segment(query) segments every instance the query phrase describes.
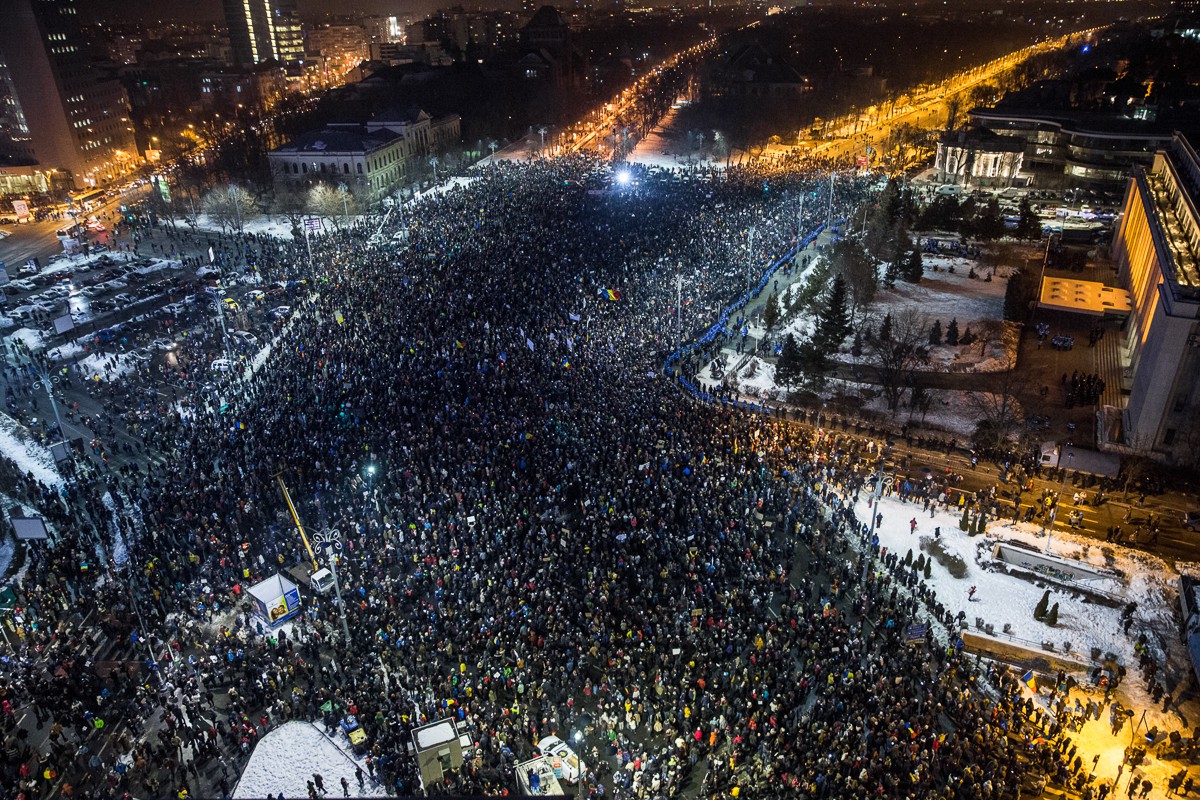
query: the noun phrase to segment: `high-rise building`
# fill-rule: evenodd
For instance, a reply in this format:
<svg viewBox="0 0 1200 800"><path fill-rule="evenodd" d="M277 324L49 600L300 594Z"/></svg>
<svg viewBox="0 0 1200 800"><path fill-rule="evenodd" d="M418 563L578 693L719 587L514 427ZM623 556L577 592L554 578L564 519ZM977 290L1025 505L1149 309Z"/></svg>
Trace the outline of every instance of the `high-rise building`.
<svg viewBox="0 0 1200 800"><path fill-rule="evenodd" d="M295 0L224 0L225 15L236 66L245 67L273 60L285 65L295 65L303 62L303 37L297 12Z"/></svg>
<svg viewBox="0 0 1200 800"><path fill-rule="evenodd" d="M139 161L128 112L128 99L118 81L101 79L86 55L75 0L9 0L0 34L0 147L6 157L36 162L40 169L57 172L55 183L82 187L103 184L131 170Z"/></svg>
<svg viewBox="0 0 1200 800"><path fill-rule="evenodd" d="M297 10L296 0L272 0L272 19L275 32L276 50L276 59L288 67L302 66L304 62L305 45L303 31Z"/></svg>
<svg viewBox="0 0 1200 800"><path fill-rule="evenodd" d="M1112 249L1122 282L1132 297L1132 310L1120 341L1124 406L1106 405L1103 410L1103 444L1113 449L1153 456L1190 467L1200 465L1200 210L1200 158L1186 138L1177 132L1169 146L1156 153L1151 167L1134 166Z"/></svg>
<svg viewBox="0 0 1200 800"><path fill-rule="evenodd" d="M224 7L235 64L239 66L249 66L275 58L275 46L269 0L225 0Z"/></svg>

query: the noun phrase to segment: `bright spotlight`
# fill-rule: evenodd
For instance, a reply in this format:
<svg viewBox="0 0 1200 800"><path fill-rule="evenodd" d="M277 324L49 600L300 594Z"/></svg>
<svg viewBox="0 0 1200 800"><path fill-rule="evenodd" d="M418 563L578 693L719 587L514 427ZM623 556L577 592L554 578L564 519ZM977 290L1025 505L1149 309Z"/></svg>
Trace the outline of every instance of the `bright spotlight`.
<svg viewBox="0 0 1200 800"><path fill-rule="evenodd" d="M632 179L630 172L624 169L617 172L616 177L616 182L620 185L624 186L629 185Z"/></svg>

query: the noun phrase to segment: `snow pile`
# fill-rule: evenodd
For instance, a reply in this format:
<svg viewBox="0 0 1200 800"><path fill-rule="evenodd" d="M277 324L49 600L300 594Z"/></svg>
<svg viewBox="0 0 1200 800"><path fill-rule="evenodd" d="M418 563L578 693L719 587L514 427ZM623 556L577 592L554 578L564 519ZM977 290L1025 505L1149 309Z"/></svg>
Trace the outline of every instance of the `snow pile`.
<svg viewBox="0 0 1200 800"><path fill-rule="evenodd" d="M85 380L104 380L108 381L122 377L138 368L138 362L129 354L94 353L79 361L78 367Z"/></svg>
<svg viewBox="0 0 1200 800"><path fill-rule="evenodd" d="M0 454L14 461L18 469L23 473L31 473L35 479L49 486L60 486L64 481L56 468L53 457L48 449L28 438L28 432L9 415L0 413Z"/></svg>
<svg viewBox="0 0 1200 800"><path fill-rule="evenodd" d="M20 342L31 351L35 352L41 349L44 343L45 337L43 333L37 330L26 327L21 327L14 331L6 337L14 342Z"/></svg>
<svg viewBox="0 0 1200 800"><path fill-rule="evenodd" d="M314 724L292 720L269 732L258 742L232 794L233 800L248 800L272 795L293 798L308 797L307 782L312 781L314 773L320 774L330 797L342 797L341 782L343 776L349 784L351 797L386 797L385 788L373 784L367 777L368 771L363 762L354 760L351 754L322 733ZM355 775L356 767L362 767L366 788L360 790ZM344 734L339 731L337 737L344 739Z"/></svg>
<svg viewBox="0 0 1200 800"><path fill-rule="evenodd" d="M724 169L725 159L715 160L698 154L694 143L689 148L688 133L679 123L678 117L679 107L672 107L659 124L644 138L637 143L628 157L629 162L649 166L672 169L679 169L694 166L702 166L708 169ZM711 132L705 132L710 141L705 142L706 148L711 149Z"/></svg>

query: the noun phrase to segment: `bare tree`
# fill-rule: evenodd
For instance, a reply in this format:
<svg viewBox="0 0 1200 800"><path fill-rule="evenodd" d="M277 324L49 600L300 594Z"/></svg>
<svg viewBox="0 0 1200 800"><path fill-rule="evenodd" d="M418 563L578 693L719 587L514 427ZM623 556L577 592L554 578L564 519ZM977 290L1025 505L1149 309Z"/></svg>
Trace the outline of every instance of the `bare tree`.
<svg viewBox="0 0 1200 800"><path fill-rule="evenodd" d="M929 362L928 349L928 335L920 318L914 309L906 309L894 316L889 337L885 342L877 337L869 343L872 364L876 368L881 386L890 411L895 415L905 388L914 382L914 373Z"/></svg>
<svg viewBox="0 0 1200 800"><path fill-rule="evenodd" d="M957 127L958 120L962 105L962 101L960 95L951 95L945 99L946 115L946 130L951 131Z"/></svg>
<svg viewBox="0 0 1200 800"><path fill-rule="evenodd" d="M293 237L298 239L302 237L302 226L304 217L308 210L308 192L294 184L277 183L271 206L271 211L285 218L291 226Z"/></svg>
<svg viewBox="0 0 1200 800"><path fill-rule="evenodd" d="M255 197L246 189L236 184L213 188L204 197L203 204L204 212L221 226L222 231L227 229L240 233L244 230L246 223L259 215L259 208Z"/></svg>
<svg viewBox="0 0 1200 800"><path fill-rule="evenodd" d="M967 393L968 403L979 419L975 439L979 444L989 447L1001 447L1006 442L1019 435L1025 424L1025 415L1021 399L1035 397L1032 379L1026 371L1013 369L1004 372L980 374L974 381L981 389Z"/></svg>
<svg viewBox="0 0 1200 800"><path fill-rule="evenodd" d="M152 186L151 191L145 202L147 208L159 218L168 221L174 231L176 227L176 221L179 217L181 209L171 200L166 199L156 186Z"/></svg>
<svg viewBox="0 0 1200 800"><path fill-rule="evenodd" d="M310 211L318 216L330 220L335 226L340 228L343 222L359 211L359 200L355 191L342 185L332 185L321 183L314 186L310 191L308 197L308 207Z"/></svg>

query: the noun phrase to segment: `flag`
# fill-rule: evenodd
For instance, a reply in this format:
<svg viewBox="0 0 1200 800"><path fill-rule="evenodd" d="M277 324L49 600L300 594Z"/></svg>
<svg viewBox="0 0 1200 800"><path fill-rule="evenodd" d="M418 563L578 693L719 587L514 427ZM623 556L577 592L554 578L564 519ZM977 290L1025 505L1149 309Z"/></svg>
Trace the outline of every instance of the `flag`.
<svg viewBox="0 0 1200 800"><path fill-rule="evenodd" d="M581 319L579 315L573 313L569 313L568 315L570 320L573 321L580 321L580 318Z"/></svg>
<svg viewBox="0 0 1200 800"><path fill-rule="evenodd" d="M1036 678L1032 669L1024 674L1021 679L1030 689L1036 692L1038 688L1037 685Z"/></svg>
<svg viewBox="0 0 1200 800"><path fill-rule="evenodd" d="M464 349L465 347L465 343L460 340L456 340L456 346L460 349Z"/></svg>
<svg viewBox="0 0 1200 800"><path fill-rule="evenodd" d="M616 289L606 289L606 293L607 297L610 301L619 301L621 298L621 294L620 290Z"/></svg>
<svg viewBox="0 0 1200 800"><path fill-rule="evenodd" d="M214 250L211 245L208 249L208 260L210 264L214 262L215 258Z"/></svg>
<svg viewBox="0 0 1200 800"><path fill-rule="evenodd" d="M536 349L532 340L526 337L526 344L532 353Z"/></svg>
<svg viewBox="0 0 1200 800"><path fill-rule="evenodd" d="M570 365L569 361L564 359L563 363L562 365L564 369L569 369Z"/></svg>
<svg viewBox="0 0 1200 800"><path fill-rule="evenodd" d="M506 355L503 351L499 355L499 360L501 364L505 364L506 362Z"/></svg>

